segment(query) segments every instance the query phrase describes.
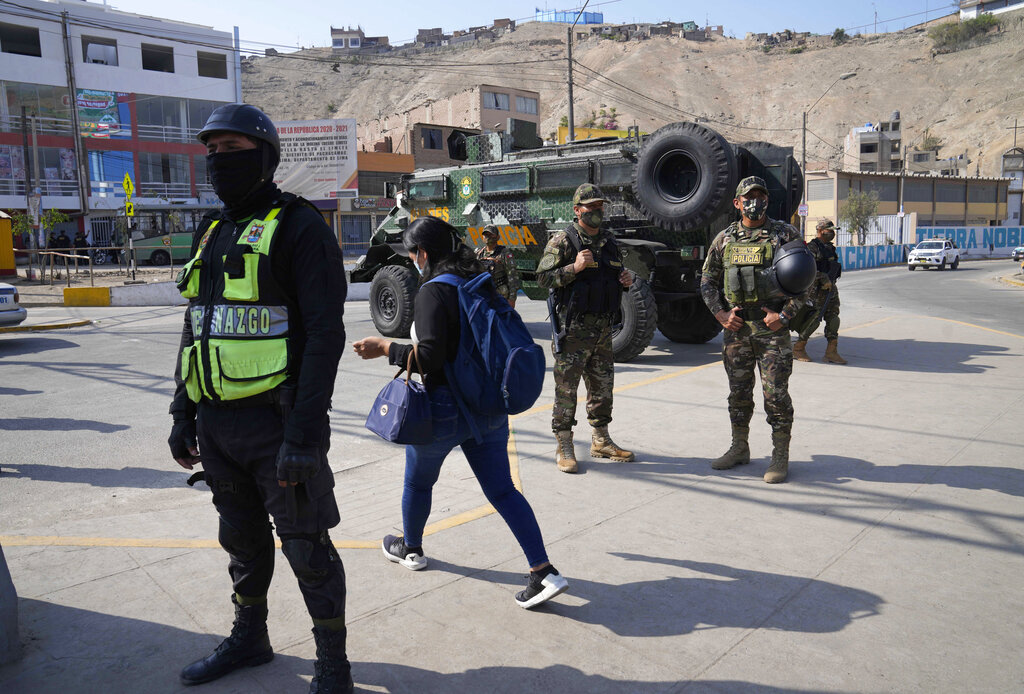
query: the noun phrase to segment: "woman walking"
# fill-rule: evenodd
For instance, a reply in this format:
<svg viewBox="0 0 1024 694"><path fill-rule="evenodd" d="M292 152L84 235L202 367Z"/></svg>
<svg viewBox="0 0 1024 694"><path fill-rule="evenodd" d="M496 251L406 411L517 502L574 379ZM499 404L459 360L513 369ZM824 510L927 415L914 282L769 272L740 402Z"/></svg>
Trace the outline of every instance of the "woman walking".
<svg viewBox="0 0 1024 694"><path fill-rule="evenodd" d="M512 482L507 447L509 432L507 415L485 416L460 407L448 383L444 366L455 358L461 330L456 286L428 280L447 272L468 279L486 271L470 249L461 243L457 229L441 220L427 216L413 221L404 233L403 246L424 280L415 300L413 335L416 353L412 368L421 371L430 397L434 438L430 444L406 446L406 464L402 505L404 536L387 535L381 546L388 560L417 571L428 565L422 546L422 534L431 509L432 490L446 456L454 447L460 446L486 497L503 518L524 551L530 566L529 583L515 598L520 607L532 608L568 590L568 583L549 562L536 518L529 504ZM356 341L354 351L365 360L386 356L392 365L405 366L414 347L375 336ZM470 432L479 431L479 439Z"/></svg>

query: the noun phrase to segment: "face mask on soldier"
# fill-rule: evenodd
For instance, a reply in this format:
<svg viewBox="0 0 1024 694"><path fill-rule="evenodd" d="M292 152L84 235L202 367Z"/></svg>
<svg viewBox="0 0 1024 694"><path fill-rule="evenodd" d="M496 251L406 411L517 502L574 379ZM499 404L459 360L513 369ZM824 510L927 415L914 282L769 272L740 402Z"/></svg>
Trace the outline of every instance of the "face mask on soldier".
<svg viewBox="0 0 1024 694"><path fill-rule="evenodd" d="M599 228L603 220L603 210L599 209L592 210L581 213L579 217L581 223L591 228Z"/></svg>
<svg viewBox="0 0 1024 694"><path fill-rule="evenodd" d="M835 237L835 231L824 231L821 236L822 240L828 242L832 242Z"/></svg>
<svg viewBox="0 0 1024 694"><path fill-rule="evenodd" d="M758 221L764 216L767 209L768 203L766 199L762 198L756 198L754 199L747 199L742 201L743 215L752 221Z"/></svg>

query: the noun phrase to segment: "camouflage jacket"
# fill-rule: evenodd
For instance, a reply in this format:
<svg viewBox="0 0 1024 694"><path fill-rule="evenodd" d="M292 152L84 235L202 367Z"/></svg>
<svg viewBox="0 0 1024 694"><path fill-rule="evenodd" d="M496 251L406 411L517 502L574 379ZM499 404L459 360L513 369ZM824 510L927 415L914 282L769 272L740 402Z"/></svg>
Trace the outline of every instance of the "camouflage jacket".
<svg viewBox="0 0 1024 694"><path fill-rule="evenodd" d="M830 256L834 256L838 263L838 256L832 243L818 239L814 239L807 244L808 249L814 257L819 269L816 275L815 281L809 290L809 295L824 297L829 293L824 287L830 282L829 276L826 271L822 271L821 268L826 267Z"/></svg>
<svg viewBox="0 0 1024 694"><path fill-rule="evenodd" d="M730 309L724 296L724 250L727 243L733 239L741 241L758 241L769 240L776 251L787 242L802 239L800 232L790 224L768 218L764 225L756 229L746 229L739 221L734 222L715 237L708 248L706 259L703 267L700 287L701 295L712 314L716 314L720 311ZM787 299L781 310L790 318L794 317L806 301L806 295Z"/></svg>
<svg viewBox="0 0 1024 694"><path fill-rule="evenodd" d="M521 286L521 282L512 253L505 247L499 244L493 252L489 251L486 245L475 249L476 257L483 262L490 272L496 289L503 297L508 298L515 296Z"/></svg>

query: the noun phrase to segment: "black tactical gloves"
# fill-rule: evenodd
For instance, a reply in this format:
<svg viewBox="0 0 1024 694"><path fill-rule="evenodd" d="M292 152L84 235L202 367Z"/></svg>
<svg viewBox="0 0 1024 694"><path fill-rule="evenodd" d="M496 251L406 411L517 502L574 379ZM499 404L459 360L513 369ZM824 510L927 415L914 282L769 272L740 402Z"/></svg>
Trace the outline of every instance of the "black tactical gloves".
<svg viewBox="0 0 1024 694"><path fill-rule="evenodd" d="M183 468L190 470L197 464L201 463L197 445L196 422L194 418L175 418L168 443L172 456Z"/></svg>
<svg viewBox="0 0 1024 694"><path fill-rule="evenodd" d="M308 447L300 446L284 441L279 450L277 458L277 467L278 479L294 484L306 482L314 477L320 469L321 461L320 449L316 446Z"/></svg>

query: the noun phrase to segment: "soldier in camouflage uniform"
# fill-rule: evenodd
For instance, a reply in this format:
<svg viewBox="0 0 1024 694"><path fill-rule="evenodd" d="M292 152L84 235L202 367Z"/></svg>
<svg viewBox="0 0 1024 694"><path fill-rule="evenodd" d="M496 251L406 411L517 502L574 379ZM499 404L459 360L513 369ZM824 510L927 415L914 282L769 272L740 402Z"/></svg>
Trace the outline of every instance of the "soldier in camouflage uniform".
<svg viewBox="0 0 1024 694"><path fill-rule="evenodd" d="M840 276L842 270L833 241L837 230L831 220L823 219L816 226L817 237L808 243L808 248L815 257L818 271L814 284L808 293L808 305L814 316L799 332L797 341L793 344L793 355L796 360L808 362L813 361L806 352L806 343L819 325L823 316L825 324L824 334L827 340L827 348L823 360L829 363L844 364L848 363L838 352L837 346L840 321L840 299L836 282ZM824 312L822 316L821 309L824 305Z"/></svg>
<svg viewBox="0 0 1024 694"><path fill-rule="evenodd" d="M635 460L634 454L617 446L609 437L607 427L611 420L614 374L614 359L611 336L614 316L620 304L622 291L632 286L632 274L624 269L614 234L601 227L605 199L598 187L592 184L583 184L576 190L573 201L577 220L565 230L551 235L537 269L538 284L551 290L555 301L555 314L559 335L564 334L559 349L552 343L555 361L553 372L556 388L552 427L558 441L556 463L562 472L575 473L578 469L573 442L578 385L582 377L587 390L587 416L593 429L591 456L625 462Z"/></svg>
<svg viewBox="0 0 1024 694"><path fill-rule="evenodd" d="M800 233L790 225L767 217L768 192L763 179L751 176L739 182L733 204L743 216L717 235L708 249L700 286L705 303L725 329L723 340L723 359L730 386L728 407L732 430L732 445L725 454L712 462L712 469L727 469L751 461L748 443L749 424L754 408L753 394L755 365L760 370L767 422L772 426L773 449L772 461L764 476L766 483L777 483L785 480L788 470L788 455L794 408L787 388L792 368L792 347L788 327L789 321L804 304L804 296L783 300L772 296L763 279L779 249L788 242L801 239Z"/></svg>
<svg viewBox="0 0 1024 694"><path fill-rule="evenodd" d="M492 276L493 281L498 294L508 300L511 306L515 307L516 299L521 283L512 253L505 247L498 244L499 232L496 226L487 224L481 232L487 244L476 249L476 256L488 269Z"/></svg>

